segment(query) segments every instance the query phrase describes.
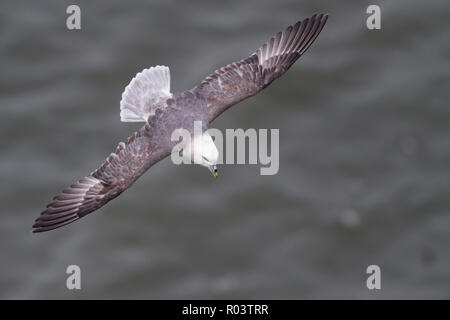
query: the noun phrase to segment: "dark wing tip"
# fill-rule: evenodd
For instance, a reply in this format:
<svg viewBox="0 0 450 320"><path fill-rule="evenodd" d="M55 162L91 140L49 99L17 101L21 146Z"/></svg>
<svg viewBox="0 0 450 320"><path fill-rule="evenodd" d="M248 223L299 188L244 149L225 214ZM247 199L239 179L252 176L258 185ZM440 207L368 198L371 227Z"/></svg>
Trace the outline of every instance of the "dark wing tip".
<svg viewBox="0 0 450 320"><path fill-rule="evenodd" d="M304 36L301 37L301 44L297 49L300 54L303 54L315 40L322 30L328 18L328 14L322 13L318 14L315 14L309 18L305 19L301 24L307 24L303 30Z"/></svg>
<svg viewBox="0 0 450 320"><path fill-rule="evenodd" d="M299 57L305 53L315 40L322 30L328 18L328 14L324 13L320 13L299 21L280 32L272 38L256 51L260 65L267 69L270 69L277 66L283 68L285 72Z"/></svg>
<svg viewBox="0 0 450 320"><path fill-rule="evenodd" d="M33 225L33 229L32 232L34 233L38 233L47 231L55 229L61 227L77 220L81 217L75 214L68 214L68 215L62 218L58 219L51 219L46 221L40 220L37 219Z"/></svg>
<svg viewBox="0 0 450 320"><path fill-rule="evenodd" d="M65 203L71 200L62 201L58 200L56 196L56 200L52 201L47 207L39 216L35 221L32 227L33 229L33 233L37 233L47 231L61 227L70 223L78 219L83 216L82 214L81 206L84 204L85 200L81 199L75 201L71 203L66 205Z"/></svg>
<svg viewBox="0 0 450 320"><path fill-rule="evenodd" d="M104 205L103 197L104 199L105 188L101 182L101 181L91 176L88 176L75 183L68 188L63 190L60 194L53 198L52 202L46 206L46 208L35 221L32 232L37 233L52 230L63 226L73 222Z"/></svg>
<svg viewBox="0 0 450 320"><path fill-rule="evenodd" d="M319 13L300 21L279 32L247 58L241 60L230 64L217 70L211 75L205 78L198 86L194 88L199 94L206 98L208 104L209 122L213 121L215 118L231 106L255 94L266 87L273 81L279 77L288 70L303 53L308 49L318 36L325 24L328 18L328 13Z"/></svg>
<svg viewBox="0 0 450 320"><path fill-rule="evenodd" d="M146 123L139 131L135 133L124 142L121 142L114 153L107 157L106 161L96 170L65 189L51 201L36 220L32 227L34 233L42 232L58 228L71 223L100 208L108 202L118 196L129 187L147 170L155 163L170 155L170 148L164 147L158 145L158 140L150 135L148 131L150 124ZM153 119L156 115L149 118Z"/></svg>

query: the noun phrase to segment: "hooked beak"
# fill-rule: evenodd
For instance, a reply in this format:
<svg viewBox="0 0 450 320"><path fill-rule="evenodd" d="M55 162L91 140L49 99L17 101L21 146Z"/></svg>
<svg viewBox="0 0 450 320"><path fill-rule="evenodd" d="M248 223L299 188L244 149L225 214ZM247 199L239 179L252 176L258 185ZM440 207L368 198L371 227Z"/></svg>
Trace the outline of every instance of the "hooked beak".
<svg viewBox="0 0 450 320"><path fill-rule="evenodd" d="M213 165L208 167L212 174L213 174L214 178L216 178L217 179L219 175L218 174L217 168L216 165Z"/></svg>

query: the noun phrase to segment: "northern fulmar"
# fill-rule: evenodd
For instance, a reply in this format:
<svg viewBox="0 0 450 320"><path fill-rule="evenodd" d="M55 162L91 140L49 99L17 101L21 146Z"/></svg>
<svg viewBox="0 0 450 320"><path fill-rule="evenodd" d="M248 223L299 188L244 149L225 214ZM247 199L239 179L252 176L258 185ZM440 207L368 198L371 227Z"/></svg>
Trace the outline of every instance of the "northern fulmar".
<svg viewBox="0 0 450 320"><path fill-rule="evenodd" d="M309 48L321 31L328 18L328 14L316 14L286 28L278 33L247 58L230 64L217 70L202 81L195 88L182 92L170 93L170 77L169 68L165 66L150 67L137 74L123 92L120 104L120 117L123 122L145 122L145 125L123 142L120 142L116 149L99 168L70 186L57 195L36 220L33 226L33 232L43 232L69 224L98 209L130 187L137 179L153 165L171 154L176 143L171 138L171 134L178 129L183 128L192 134L194 130L194 122L201 121L202 133L196 136L182 149L182 157L187 157L195 163L207 167L217 179L217 169L218 151L211 136L207 132L208 125L229 107L259 92L288 70L301 55Z"/></svg>

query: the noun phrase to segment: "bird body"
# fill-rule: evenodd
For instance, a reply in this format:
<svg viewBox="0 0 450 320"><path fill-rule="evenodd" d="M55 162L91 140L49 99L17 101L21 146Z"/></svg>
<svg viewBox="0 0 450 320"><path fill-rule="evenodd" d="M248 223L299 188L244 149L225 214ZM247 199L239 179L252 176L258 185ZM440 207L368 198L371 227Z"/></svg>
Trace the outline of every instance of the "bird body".
<svg viewBox="0 0 450 320"><path fill-rule="evenodd" d="M122 122L146 122L141 128L117 147L99 168L70 186L57 195L36 220L32 232L41 232L51 230L68 224L98 209L130 187L134 182L154 164L171 154L177 142L172 139L172 133L181 129L187 130L192 137L187 144L183 146L183 157L192 159L194 163L208 167L217 178L218 151L211 137L206 131L210 123L231 106L259 92L289 69L293 64L312 44L326 23L328 16L324 14L318 14L299 22L278 33L249 57L230 64L217 70L192 89L178 93L170 93L170 73L168 67L158 66L143 70L134 77L123 93L120 105L120 117ZM196 134L195 123L201 121L201 132Z"/></svg>

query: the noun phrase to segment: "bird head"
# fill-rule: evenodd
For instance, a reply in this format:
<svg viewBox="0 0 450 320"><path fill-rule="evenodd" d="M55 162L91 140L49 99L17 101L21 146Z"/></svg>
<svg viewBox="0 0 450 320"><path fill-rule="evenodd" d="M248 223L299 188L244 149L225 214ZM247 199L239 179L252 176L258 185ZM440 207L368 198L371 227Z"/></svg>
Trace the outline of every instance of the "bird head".
<svg viewBox="0 0 450 320"><path fill-rule="evenodd" d="M201 159L199 164L208 168L215 178L217 179L218 177L217 165L219 154L218 150L211 137L208 133L204 133L202 137L201 148L199 152L201 155Z"/></svg>
<svg viewBox="0 0 450 320"><path fill-rule="evenodd" d="M186 146L183 150L183 157L187 157L190 162L192 158L193 163L201 165L208 168L215 178L218 178L217 164L219 155L218 149L217 148L208 132L206 132L194 138L191 143Z"/></svg>

